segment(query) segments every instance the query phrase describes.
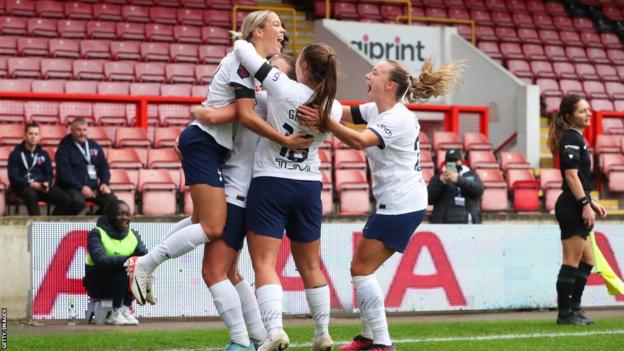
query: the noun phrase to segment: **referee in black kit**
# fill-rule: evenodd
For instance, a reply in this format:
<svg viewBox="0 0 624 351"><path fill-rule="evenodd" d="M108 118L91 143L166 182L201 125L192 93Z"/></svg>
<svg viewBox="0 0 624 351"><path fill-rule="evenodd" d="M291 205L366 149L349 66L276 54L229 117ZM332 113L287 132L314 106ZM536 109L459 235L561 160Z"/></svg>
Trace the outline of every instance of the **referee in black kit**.
<svg viewBox="0 0 624 351"><path fill-rule="evenodd" d="M584 314L580 307L582 294L594 264L594 259L592 249L587 237L594 226L597 215L603 218L607 215L606 209L601 205L592 201L589 194L591 189L590 168L590 155L583 136L584 129L590 125L591 113L587 100L577 95L567 95L561 101L559 111L551 122L548 138L548 144L553 154L558 153L560 161L560 168L563 179L562 192L556 203L555 214L561 230L561 239L563 250L563 261L558 276L556 285L558 302L558 313L557 324L574 325L586 325L595 322Z"/></svg>

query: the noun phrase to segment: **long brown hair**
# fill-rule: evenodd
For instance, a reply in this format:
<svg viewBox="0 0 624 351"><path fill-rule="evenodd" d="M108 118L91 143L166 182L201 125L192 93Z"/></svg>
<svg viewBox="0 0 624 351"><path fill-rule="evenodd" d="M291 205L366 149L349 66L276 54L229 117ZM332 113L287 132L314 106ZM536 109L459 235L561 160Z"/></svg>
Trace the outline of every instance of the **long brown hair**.
<svg viewBox="0 0 624 351"><path fill-rule="evenodd" d="M397 84L396 98L399 100L404 96L407 101L411 103L418 102L424 102L428 100L432 97L438 97L446 94L452 89L458 86L461 80L461 75L464 65L462 61L452 61L441 66L438 70L434 70L433 65L433 60L430 58L425 60L421 68L421 73L417 76L412 76L406 67L397 61L391 60L386 60L394 67L389 75L389 80Z"/></svg>
<svg viewBox="0 0 624 351"><path fill-rule="evenodd" d="M320 42L315 42L306 45L301 54L301 61L308 63L309 80L317 86L314 94L306 104L308 106L320 106L320 116L319 131L325 133L328 129L329 117L331 110L337 91L337 57L335 51L327 44Z"/></svg>
<svg viewBox="0 0 624 351"><path fill-rule="evenodd" d="M559 143L563 133L567 129L573 127L571 120L577 107L578 102L585 99L583 97L573 94L565 95L560 103L559 110L552 119L550 125L548 135L548 146L554 156L559 153Z"/></svg>

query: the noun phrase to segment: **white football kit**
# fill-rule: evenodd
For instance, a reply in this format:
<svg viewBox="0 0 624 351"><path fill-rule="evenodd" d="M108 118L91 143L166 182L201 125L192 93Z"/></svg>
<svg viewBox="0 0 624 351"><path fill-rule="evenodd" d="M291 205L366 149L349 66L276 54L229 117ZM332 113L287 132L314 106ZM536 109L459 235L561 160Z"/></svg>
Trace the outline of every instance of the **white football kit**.
<svg viewBox="0 0 624 351"><path fill-rule="evenodd" d="M397 103L390 109L380 114L375 103L369 103L358 106L361 116L367 123L367 127L379 136L380 142L378 146L366 148L367 157L373 178L373 194L376 200L376 212L380 214L393 215L407 213L426 209L428 202L427 189L420 166L420 155L419 140L420 126L414 114L403 103Z"/></svg>

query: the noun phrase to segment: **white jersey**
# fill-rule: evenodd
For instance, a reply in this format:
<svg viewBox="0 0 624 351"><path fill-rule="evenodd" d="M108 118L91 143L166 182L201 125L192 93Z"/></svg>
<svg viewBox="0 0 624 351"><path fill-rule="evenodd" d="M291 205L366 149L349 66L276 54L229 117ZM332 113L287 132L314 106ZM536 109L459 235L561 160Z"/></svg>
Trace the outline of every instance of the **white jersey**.
<svg viewBox="0 0 624 351"><path fill-rule="evenodd" d="M367 127L379 136L380 142L378 146L367 148L367 156L373 179L373 194L376 200L376 212L380 214L393 215L407 213L426 209L428 202L427 189L419 163L420 159L419 136L420 126L413 113L403 103L397 103L390 109L380 114L375 103L369 103L359 106L360 115L367 123Z"/></svg>
<svg viewBox="0 0 624 351"><path fill-rule="evenodd" d="M297 114L297 107L307 102L315 92L307 86L292 80L274 67L263 82L263 86L268 93L268 109L267 120L274 129L288 135L301 131L315 138L312 144L307 150L290 150L266 138L260 138L256 152L254 166L253 177L265 176L299 180L322 181L322 176L320 170L321 161L318 155L318 149L327 134L309 130L304 126L299 124ZM339 122L342 114L342 106L338 101L334 100L329 117Z"/></svg>
<svg viewBox="0 0 624 351"><path fill-rule="evenodd" d="M255 84L254 80L233 53L228 53L221 61L211 81L208 94L206 100L201 104L205 106L218 108L223 107L231 103L235 100L235 95L233 86L238 85L255 90ZM233 126L231 123L219 125L208 125L195 120L190 125L196 125L204 131L212 136L218 144L228 149L232 149L233 145Z"/></svg>
<svg viewBox="0 0 624 351"><path fill-rule="evenodd" d="M226 201L231 204L244 208L246 207L246 199L252 176L254 156L258 141L259 136L242 125L237 122L232 123L233 135L233 147L229 156L225 161L222 167L223 176L225 184ZM256 94L256 100L255 113L266 120L267 108L267 96L266 91L261 91Z"/></svg>

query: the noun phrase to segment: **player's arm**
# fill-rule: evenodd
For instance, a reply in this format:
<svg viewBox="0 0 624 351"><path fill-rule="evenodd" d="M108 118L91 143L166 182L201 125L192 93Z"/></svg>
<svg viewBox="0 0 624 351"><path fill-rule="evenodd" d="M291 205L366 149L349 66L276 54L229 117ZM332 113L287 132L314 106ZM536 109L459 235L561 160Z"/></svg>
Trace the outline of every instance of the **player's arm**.
<svg viewBox="0 0 624 351"><path fill-rule="evenodd" d="M362 150L372 146L380 145L382 141L377 133L371 129L366 129L362 131L357 131L343 125L336 121L330 119L328 126L330 132L336 137L349 146L358 150Z"/></svg>
<svg viewBox="0 0 624 351"><path fill-rule="evenodd" d="M237 120L237 109L235 104L230 104L223 107L219 108L208 107L200 105L196 105L191 107L190 113L192 118L201 122L205 124L215 125L231 123Z"/></svg>

